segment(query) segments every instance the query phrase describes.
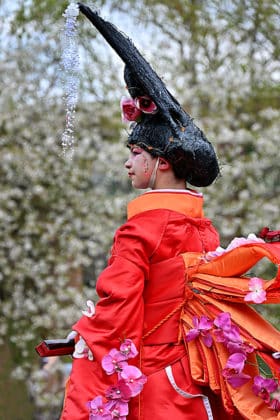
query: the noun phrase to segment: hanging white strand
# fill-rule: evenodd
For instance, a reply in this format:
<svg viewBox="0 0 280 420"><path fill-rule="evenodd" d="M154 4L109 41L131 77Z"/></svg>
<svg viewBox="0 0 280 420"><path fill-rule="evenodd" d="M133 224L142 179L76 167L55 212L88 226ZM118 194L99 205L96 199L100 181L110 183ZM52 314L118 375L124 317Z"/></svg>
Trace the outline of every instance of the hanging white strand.
<svg viewBox="0 0 280 420"><path fill-rule="evenodd" d="M79 14L79 10L77 2L71 0L63 15L65 18L65 23L62 35L62 55L61 59L62 75L65 105L66 107L66 122L64 131L62 135L62 150L65 157L72 159L74 151L74 134L75 112L78 99L78 91L80 82L79 73L79 62L77 24L77 18Z"/></svg>

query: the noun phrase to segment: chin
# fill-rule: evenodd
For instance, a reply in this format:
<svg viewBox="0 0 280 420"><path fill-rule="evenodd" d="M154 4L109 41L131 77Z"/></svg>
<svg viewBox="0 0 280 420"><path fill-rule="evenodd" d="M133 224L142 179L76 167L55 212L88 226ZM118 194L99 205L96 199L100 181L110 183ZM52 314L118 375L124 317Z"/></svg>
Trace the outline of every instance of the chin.
<svg viewBox="0 0 280 420"><path fill-rule="evenodd" d="M148 188L148 185L139 184L141 185L132 183L132 186L136 189L143 190Z"/></svg>

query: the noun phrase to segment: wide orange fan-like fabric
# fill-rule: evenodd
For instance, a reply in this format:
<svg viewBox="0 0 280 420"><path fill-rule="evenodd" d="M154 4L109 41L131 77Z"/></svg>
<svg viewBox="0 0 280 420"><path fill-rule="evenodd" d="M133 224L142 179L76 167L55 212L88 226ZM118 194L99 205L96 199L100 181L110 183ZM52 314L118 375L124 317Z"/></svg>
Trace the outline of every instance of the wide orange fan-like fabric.
<svg viewBox="0 0 280 420"><path fill-rule="evenodd" d="M266 293L266 303L280 303L280 243L253 243L240 246L208 262L204 262L201 254L187 253L182 255L185 264L187 284L186 291L186 302L181 313L182 330L186 333L193 328L193 316L207 315L212 321L219 314L223 312L230 313L232 322L239 327L242 339L252 345L256 350L248 355L244 372L252 377L260 374L257 359L261 358L269 367L274 377L279 380L280 376L280 361L272 357L273 352L280 352L280 332L264 319L249 305L244 301L244 297L248 294L250 277L244 274L263 258L267 258L279 268L274 279L265 281L264 286ZM191 374L195 383L209 387L216 393L221 395L226 411L232 415L235 407L246 418L253 420L274 419L280 418L280 413L276 413L265 404L262 399L254 394L252 390L252 380L239 388L232 388L222 375L222 371L226 364L229 354L223 343L214 341L210 348L206 347L200 337L186 343L191 361Z"/></svg>

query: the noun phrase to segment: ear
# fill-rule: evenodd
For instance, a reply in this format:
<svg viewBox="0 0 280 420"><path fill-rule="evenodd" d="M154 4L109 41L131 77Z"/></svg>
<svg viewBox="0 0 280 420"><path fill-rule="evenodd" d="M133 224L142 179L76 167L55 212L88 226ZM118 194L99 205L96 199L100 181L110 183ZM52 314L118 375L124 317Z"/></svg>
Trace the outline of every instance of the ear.
<svg viewBox="0 0 280 420"><path fill-rule="evenodd" d="M160 157L159 160L159 169L165 171L170 169L171 168L171 164L165 159Z"/></svg>

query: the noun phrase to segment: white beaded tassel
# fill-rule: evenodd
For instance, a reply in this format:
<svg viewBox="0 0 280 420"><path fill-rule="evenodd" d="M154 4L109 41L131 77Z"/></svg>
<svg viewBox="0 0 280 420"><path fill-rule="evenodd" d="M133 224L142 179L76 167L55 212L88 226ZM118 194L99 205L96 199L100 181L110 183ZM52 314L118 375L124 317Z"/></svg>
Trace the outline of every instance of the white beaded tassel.
<svg viewBox="0 0 280 420"><path fill-rule="evenodd" d="M62 147L63 155L71 160L74 152L74 134L75 112L78 99L78 91L80 82L79 75L79 60L78 45L77 22L77 18L79 14L79 10L77 2L71 0L63 15L65 18L65 23L62 35L62 56L61 60L64 97L66 108L66 123L64 131L62 135Z"/></svg>

